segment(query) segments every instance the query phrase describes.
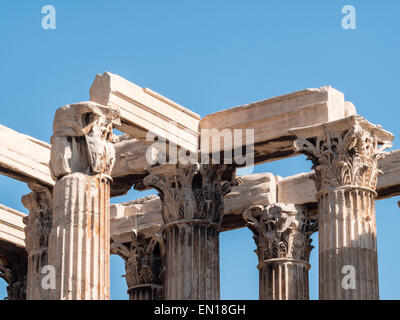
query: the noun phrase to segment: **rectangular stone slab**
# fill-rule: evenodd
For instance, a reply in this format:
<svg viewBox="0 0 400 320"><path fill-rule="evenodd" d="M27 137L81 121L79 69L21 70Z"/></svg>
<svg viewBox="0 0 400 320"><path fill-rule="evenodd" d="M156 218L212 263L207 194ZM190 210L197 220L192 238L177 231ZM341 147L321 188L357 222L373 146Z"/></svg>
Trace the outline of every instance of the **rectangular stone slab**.
<svg viewBox="0 0 400 320"><path fill-rule="evenodd" d="M0 241L4 241L9 243L15 246L23 248L25 247L25 231L24 233L25 224L23 220L27 215L18 211L5 206L0 204Z"/></svg>
<svg viewBox="0 0 400 320"><path fill-rule="evenodd" d="M27 135L17 132L0 124L0 173L24 182L31 183L36 183L48 186L54 186L54 181L51 176L49 167L48 165L50 157L50 145L44 142Z"/></svg>
<svg viewBox="0 0 400 320"><path fill-rule="evenodd" d="M146 152L151 147L140 141L135 139L128 140L123 140L115 143L116 161L111 175L113 179L111 186L111 197L125 194L130 190L133 185L140 182L147 173L145 170L149 165L146 158Z"/></svg>
<svg viewBox="0 0 400 320"><path fill-rule="evenodd" d="M90 90L90 100L100 104L118 108L120 111L121 121L121 125L115 124L116 128L148 144L154 143L154 141L147 141L146 136L148 132L152 132L162 139L190 151L194 152L198 152L198 128L200 116L153 91L147 88L142 88L127 80L117 75L105 71L102 75L98 74L95 79ZM178 124L176 127L174 123Z"/></svg>
<svg viewBox="0 0 400 320"><path fill-rule="evenodd" d="M242 216L243 211L252 205L266 205L277 202L290 203L302 205L306 205L311 208L316 207L316 189L312 178L313 172L303 173L284 178L267 173L256 174L252 175L240 176L243 181L242 185L232 188L231 192L225 196L224 211L224 215L222 221L222 231L226 231L243 227L244 223ZM123 204L111 205L111 227L115 234L125 234L133 229L145 230L152 226L158 226L162 225L161 209L161 202L158 197L154 196L150 198L139 199ZM377 190L378 196L378 200L400 195L400 150L386 152L386 157L379 161L379 167L384 173L378 177ZM315 209L310 214L316 214Z"/></svg>
<svg viewBox="0 0 400 320"><path fill-rule="evenodd" d="M36 184L48 187L53 187L54 181L51 175L49 166L50 154L50 144L39 140L27 135L20 133L0 124L0 173L15 179L31 184ZM116 196L124 194L137 182L146 174L145 168L149 166L146 157L146 150L148 150L149 146L135 139L119 141L115 143L116 155L116 162L112 174L114 180L112 186L112 196Z"/></svg>
<svg viewBox="0 0 400 320"><path fill-rule="evenodd" d="M222 225L222 232L243 227L242 211L252 205L266 205L276 202L290 203L307 205L316 203L315 197L316 191L311 171L284 178L267 173L241 176L243 184L232 188L231 192L226 196L224 214ZM129 241L132 230L137 230L150 233L155 229L159 228L163 223L161 213L161 202L158 196L150 196L125 203L111 205L111 234L123 241ZM383 199L400 195L400 150L395 150L386 153L386 157L379 161L379 168L385 172L378 177L377 191L378 195L377 199ZM8 242L13 246L24 246L25 235L23 231L24 225L22 220L26 215L10 208L0 205L0 231L0 252L3 243Z"/></svg>
<svg viewBox="0 0 400 320"><path fill-rule="evenodd" d="M224 207L224 215L222 221L222 231L226 231L244 226L244 222L242 218L242 212L250 206L261 204L267 205L276 202L276 193L277 187L274 175L270 173L261 173L257 174L239 176L243 183L242 185L232 187L232 191L225 196ZM111 234L118 235L119 239L127 242L133 229L140 230L144 232L150 228L156 226L160 227L163 223L161 212L161 201L157 195L147 197L120 204L111 205Z"/></svg>
<svg viewBox="0 0 400 320"><path fill-rule="evenodd" d="M201 119L199 129L217 130L229 129L232 133L234 129L254 129L255 163L260 163L284 158L295 155L295 151L293 145L294 136L288 130L292 128L307 126L332 121L343 118L356 113L354 105L350 102L346 102L343 93L329 86L316 89L307 89L265 100L236 107L210 114ZM216 153L217 145L210 140L210 150ZM201 145L206 142L201 141Z"/></svg>
<svg viewBox="0 0 400 320"><path fill-rule="evenodd" d="M383 199L392 197L400 195L400 150L394 150L386 153L386 156L382 159L379 160L379 169L384 173L378 176L377 189L379 199Z"/></svg>
<svg viewBox="0 0 400 320"><path fill-rule="evenodd" d="M304 173L284 178L278 176L278 202L301 204L316 203L315 197L317 192L312 177L312 172L308 173ZM378 162L379 169L384 172L378 176L377 186L376 190L378 194L377 199L383 199L400 195L400 150L393 150L395 151L386 152L386 156Z"/></svg>

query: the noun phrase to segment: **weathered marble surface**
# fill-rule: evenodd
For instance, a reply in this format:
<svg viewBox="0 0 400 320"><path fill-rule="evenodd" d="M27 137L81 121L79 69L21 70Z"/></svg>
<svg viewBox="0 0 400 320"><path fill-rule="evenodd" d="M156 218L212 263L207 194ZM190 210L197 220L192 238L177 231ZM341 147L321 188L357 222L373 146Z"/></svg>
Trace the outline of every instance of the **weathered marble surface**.
<svg viewBox="0 0 400 320"><path fill-rule="evenodd" d="M305 207L289 204L277 203L266 206L253 206L247 209L243 215L247 225L254 234L254 239L257 246L256 254L258 255L259 263L257 267L259 270L259 292L260 300L308 300L309 296L308 271L310 267L309 262L310 253L312 249L310 237L312 233L317 231L317 218L308 216Z"/></svg>
<svg viewBox="0 0 400 320"><path fill-rule="evenodd" d="M302 173L292 176L283 178L278 176L277 178L278 182L278 202L302 204L315 203L317 191L314 182L312 178L314 174L312 171L308 173ZM385 157L378 160L378 166L382 173L378 176L378 180L376 188L377 195L377 199L383 199L400 195L400 150L395 150L391 151L385 152Z"/></svg>
<svg viewBox="0 0 400 320"><path fill-rule="evenodd" d="M56 287L50 291L50 299L75 300L109 299L110 255L110 212L109 207L111 174L115 161L115 151L112 141L113 125L118 119L118 112L114 109L91 102L83 102L65 106L57 110L54 118L51 157L50 164L52 173L57 181L53 189L52 222L48 250L48 263L54 267L56 272Z"/></svg>
<svg viewBox="0 0 400 320"><path fill-rule="evenodd" d="M378 264L377 255L375 206L376 188L379 171L377 161L385 156L384 150L391 146L393 135L380 127L373 125L360 116L353 116L345 119L317 126L306 127L292 130L299 138L294 142L298 151L306 154L312 162L315 172L314 179L317 192L318 208L319 240L319 299L360 299L364 300L379 299ZM343 285L344 275L349 267L354 271L355 282L350 289Z"/></svg>
<svg viewBox="0 0 400 320"><path fill-rule="evenodd" d="M48 246L49 238L52 222L52 190L45 188L29 193L21 198L24 205L29 211L29 215L24 218L24 223L26 224L25 231L26 240L25 241L25 248L28 255L27 285L26 300L48 300L50 296L50 291L43 288L42 284L44 273L42 273L43 268L48 265Z"/></svg>
<svg viewBox="0 0 400 320"><path fill-rule="evenodd" d="M25 234L24 230L25 226L24 219L27 215L23 213L0 204L0 240L8 243L11 245L22 248L26 247L25 246Z"/></svg>
<svg viewBox="0 0 400 320"><path fill-rule="evenodd" d="M224 215L222 219L221 231L225 231L243 227L245 223L241 215L244 210L252 205L267 205L277 202L311 206L317 206L317 201L316 196L317 192L313 178L314 172L309 172L283 178L279 176L274 177L271 173L265 173L241 176L240 177L244 184L232 188L232 191L225 196L224 201ZM149 199L145 198L136 200L139 204L130 206L129 204L115 204L111 206L112 218L111 226L113 230L128 228L144 228L162 223L161 214L161 203L158 197L154 196L154 198ZM378 160L379 169L384 172L378 176L378 181L376 189L378 200L398 195L400 195L400 150L393 150L395 151L385 152L385 157ZM313 210L310 214L314 214Z"/></svg>
<svg viewBox="0 0 400 320"><path fill-rule="evenodd" d="M376 149L376 145L392 139L390 134L357 116L354 106L345 100L342 93L330 87L305 90L211 114L202 119L191 111L146 88L141 88L118 76L106 73L97 76L91 90L91 99L106 105L87 102L63 107L56 112L52 146L0 125L0 173L27 182L34 193L24 197L31 216L21 223L23 216L11 209L0 208L0 275L10 283L9 298L24 299L26 280L32 288L39 280L37 270L46 263L47 219L54 208L48 263L54 263L61 272L56 277L61 289L53 298L74 299L108 299L108 257L110 250L110 223L116 252L126 258L132 297L148 299L159 295L159 283L148 278L143 282L133 282L135 269L148 270L149 252L160 250L161 242L153 246L154 229L164 230L167 251L164 257L167 265L167 298L183 297L190 298L218 297L218 264L214 261L218 253L218 232L243 227L242 212L252 205L268 206L277 202L305 205L309 210L307 214L316 216L314 208L318 205L323 238L320 243L321 275L321 297L325 299L346 298L377 298L376 235L374 200L400 195L400 150L388 152L383 159L367 153ZM292 144L297 136L307 142L302 147L314 162L314 172L283 178L269 174L260 174L243 177L243 186L233 186L231 192L220 191L218 174L211 170L205 175L196 170L183 174L158 168L149 170L145 155L148 150L147 132L151 131L187 150L198 151L198 129L236 129L255 128L255 164L295 155L296 144ZM358 291L350 296L329 284L340 279L335 266L350 260L363 275L357 279ZM126 193L133 185L140 190L156 186L163 196L136 200L128 204L115 205L110 218L109 197ZM205 275L184 259L204 253L208 288L198 282L195 289L182 285L189 275ZM39 188L55 189L54 204L45 204L50 197L38 196ZM112 131L113 125L137 139L116 138ZM28 298L45 298L42 293L28 290ZM180 122L179 131L171 130L170 120ZM185 269L180 276L171 272L175 267ZM326 160L326 144L334 162ZM16 267L27 260L29 269ZM151 181L148 171L159 178ZM287 272L285 268L278 264L279 272ZM21 235L25 222L27 236ZM278 290L279 298L289 296ZM186 262L176 265L176 257ZM376 179L378 168L384 173ZM329 185L332 180L339 181L335 186ZM96 275L96 280L88 280L90 275ZM194 248L192 241L202 244ZM207 219L208 214L219 219ZM367 263L356 260L361 256ZM335 149L338 145L343 148L340 152ZM161 271L150 268L154 274ZM355 247L348 248L351 241ZM28 256L24 251L25 242Z"/></svg>
<svg viewBox="0 0 400 320"><path fill-rule="evenodd" d="M105 71L102 75L98 74L95 79L90 90L90 100L104 105L119 109L121 118L121 124L116 124L116 128L148 144L155 143L146 139L147 132L151 132L158 136L161 140L168 141L180 147L193 152L198 152L198 128L200 116L153 91L147 88L142 88L127 80L117 75ZM173 123L179 123L178 127Z"/></svg>
<svg viewBox="0 0 400 320"><path fill-rule="evenodd" d="M199 129L216 129L220 130L227 129L231 130L249 128L254 129L254 135L255 163L260 163L284 158L295 155L295 150L293 146L294 136L289 130L293 128L312 125L325 122L332 121L343 118L356 113L355 107L350 102L346 102L343 93L329 86L316 89L308 89L236 107L210 114L201 119ZM214 142L210 141L210 150L212 150Z"/></svg>
<svg viewBox="0 0 400 320"><path fill-rule="evenodd" d="M0 173L24 182L43 185L53 185L54 181L51 176L48 164L50 157L50 145L44 142L27 135L17 132L0 124Z"/></svg>
<svg viewBox="0 0 400 320"><path fill-rule="evenodd" d="M112 236L111 249L111 253L121 256L125 260L126 280L128 289L127 290L130 300L157 300L164 299L165 254L166 250L164 240L161 234L161 228L154 226L151 230L147 229L143 232L136 230L131 230L130 235L130 239L120 239L118 235Z"/></svg>
<svg viewBox="0 0 400 320"><path fill-rule="evenodd" d="M27 215L15 210L2 205L0 205L0 277L6 281L8 285L7 290L7 300L24 300L26 296L27 257L25 249L25 235L24 228L25 226L24 219Z"/></svg>
<svg viewBox="0 0 400 320"><path fill-rule="evenodd" d="M214 165L190 164L185 166L181 165L165 165L152 167L149 171L149 175L145 178L144 183L158 190L162 205L161 215L163 219L163 235L165 239L166 254L165 263L165 298L169 300L212 300L219 299L219 233L221 220L224 209L224 196L231 191L231 187L242 182L235 177L235 168L224 165Z"/></svg>

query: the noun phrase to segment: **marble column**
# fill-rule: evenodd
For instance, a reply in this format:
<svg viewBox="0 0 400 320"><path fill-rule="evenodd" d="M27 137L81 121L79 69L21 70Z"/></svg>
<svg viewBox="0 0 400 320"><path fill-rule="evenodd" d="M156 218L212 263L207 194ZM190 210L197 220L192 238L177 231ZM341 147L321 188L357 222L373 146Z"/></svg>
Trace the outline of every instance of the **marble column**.
<svg viewBox="0 0 400 320"><path fill-rule="evenodd" d="M219 231L221 219L223 212L223 198L238 181L235 177L235 169L225 165L204 164L176 165L166 164L149 169L150 173L144 180L145 185L154 187L158 190L162 203L162 214L164 223L163 232L165 239L166 249L165 298L169 300L211 300L220 298L219 277Z"/></svg>
<svg viewBox="0 0 400 320"><path fill-rule="evenodd" d="M308 300L309 296L308 271L310 267L309 262L309 256L312 249L310 235L317 230L316 219L308 216L305 208L291 204L278 203L265 206L257 205L251 207L244 212L244 217L250 230L254 233L254 238L257 248L256 252L258 256L259 262L258 266L259 272L259 294L260 300Z"/></svg>
<svg viewBox="0 0 400 320"><path fill-rule="evenodd" d="M42 286L43 277L47 272L42 272L44 267L48 264L48 240L51 227L52 209L52 191L44 187L43 189L32 192L22 197L22 201L24 205L29 211L29 215L23 219L26 225L25 230L25 248L28 255L27 288L26 296L27 300L48 300L50 292Z"/></svg>
<svg viewBox="0 0 400 320"><path fill-rule="evenodd" d="M57 110L54 121L53 130L50 167L56 180L53 192L53 204L52 225L49 239L48 256L48 263L55 268L56 276L56 288L51 291L51 299L62 300L100 300L109 299L109 287L110 267L109 263L110 247L110 176L115 160L115 153L112 141L113 129L112 123L118 119L118 115L113 109L90 102L85 102L66 106Z"/></svg>
<svg viewBox="0 0 400 320"><path fill-rule="evenodd" d="M119 255L124 259L126 274L125 276L128 288L128 292L130 300L164 300L164 282L165 260L165 245L159 230L155 230L152 234L137 232L133 230L131 240L129 242L118 240L113 236L111 246L111 253Z"/></svg>
<svg viewBox="0 0 400 320"><path fill-rule="evenodd" d="M319 299L379 299L378 267L376 234L375 203L376 194L375 190L379 171L378 166L378 160L384 156L384 150L389 146L393 136L379 126L374 126L358 115L348 118L318 126L292 130L300 138L295 141L295 147L312 161L315 174L314 178L317 190L319 233Z"/></svg>

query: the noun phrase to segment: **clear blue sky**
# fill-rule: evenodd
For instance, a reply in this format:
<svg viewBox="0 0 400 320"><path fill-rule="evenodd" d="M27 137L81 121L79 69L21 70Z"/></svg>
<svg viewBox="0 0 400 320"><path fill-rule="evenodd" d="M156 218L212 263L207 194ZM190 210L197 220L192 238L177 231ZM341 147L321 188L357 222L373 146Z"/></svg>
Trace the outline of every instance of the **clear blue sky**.
<svg viewBox="0 0 400 320"><path fill-rule="evenodd" d="M400 1L375 1L266 0L138 1L64 1L2 0L0 4L0 60L1 124L49 142L55 110L63 105L88 99L90 86L96 74L108 71L121 75L139 85L149 87L203 116L219 110L306 88L330 85L345 93L346 98L355 104L359 114L399 136L399 113ZM255 248L250 231L243 229L221 234L221 299L258 299L257 257L253 252ZM400 265L398 230L400 215L396 198L377 202L377 209L380 291L381 299L400 299L400 279L397 275ZM25 184L0 176L0 203L26 212L20 201L21 196L29 192ZM311 168L303 156L259 166L255 172L270 172L285 176L307 171ZM122 259L112 256L111 295L113 299L127 299ZM347 4L354 5L357 11L357 30L344 30L341 26L341 8ZM48 4L56 7L56 30L42 30L41 25L41 7ZM318 298L317 238L311 259L310 282L311 299ZM111 200L117 202L144 196L143 192L130 192L127 196ZM0 279L0 298L5 296L4 282ZM395 140L393 148L400 148L399 140Z"/></svg>

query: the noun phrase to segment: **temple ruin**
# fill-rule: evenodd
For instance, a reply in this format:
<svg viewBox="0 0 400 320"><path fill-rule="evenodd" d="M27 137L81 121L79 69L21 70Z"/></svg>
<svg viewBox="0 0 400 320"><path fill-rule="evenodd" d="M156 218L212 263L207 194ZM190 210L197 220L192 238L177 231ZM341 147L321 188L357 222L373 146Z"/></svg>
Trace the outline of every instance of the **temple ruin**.
<svg viewBox="0 0 400 320"><path fill-rule="evenodd" d="M65 105L55 112L51 145L0 125L0 173L26 183L32 192L21 197L29 216L0 204L0 275L7 283L8 300L105 300L110 298L110 254L120 255L125 261L127 291L131 300L216 300L220 298L219 233L239 228L250 228L257 248L260 300L305 300L309 298L308 270L312 233L319 232L319 299L379 299L375 201L400 195L400 150L387 151L394 137L391 133L359 116L354 105L332 86L304 90L210 114L204 118L147 88L142 88L119 76L106 72L96 77L90 89L90 101ZM235 174L238 168L287 158L305 153L310 161L310 171L285 178L266 172L239 176ZM158 194L110 206L110 198L126 194L132 188L139 190L156 189ZM342 284L344 266L355 267L355 289L347 290ZM53 272L53 286L43 286L43 276Z"/></svg>

